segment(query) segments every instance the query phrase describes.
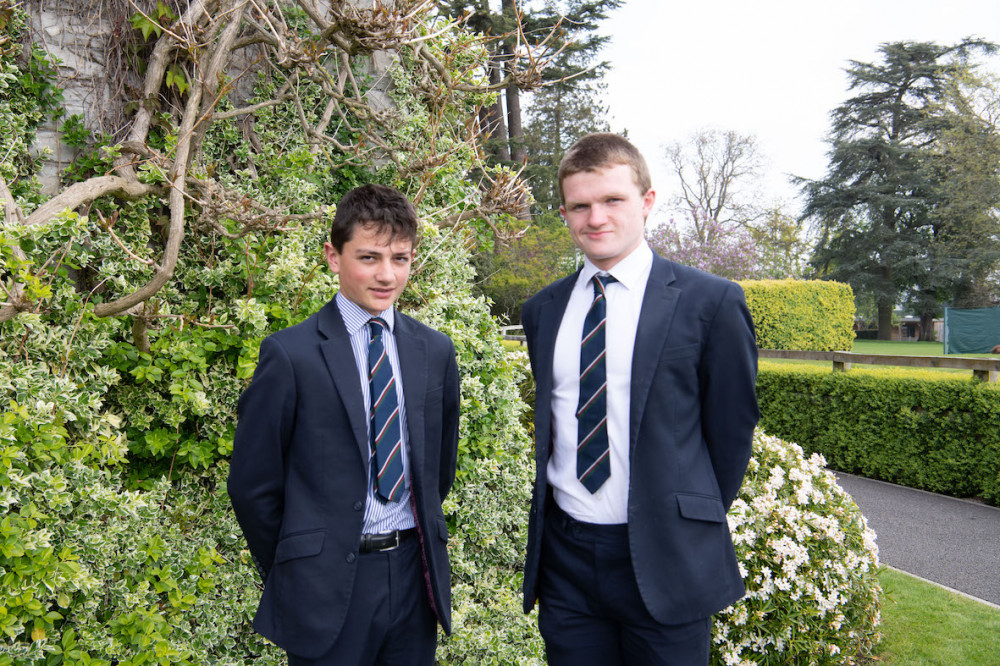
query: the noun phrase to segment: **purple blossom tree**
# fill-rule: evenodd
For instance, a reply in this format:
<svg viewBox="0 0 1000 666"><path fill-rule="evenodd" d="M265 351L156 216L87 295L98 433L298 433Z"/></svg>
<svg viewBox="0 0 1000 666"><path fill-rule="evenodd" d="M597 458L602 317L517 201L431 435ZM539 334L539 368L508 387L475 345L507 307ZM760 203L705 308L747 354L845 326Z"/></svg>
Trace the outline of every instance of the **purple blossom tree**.
<svg viewBox="0 0 1000 666"><path fill-rule="evenodd" d="M761 255L750 233L746 228L733 223L726 224L706 215L701 215L701 234L693 227L681 228L672 217L668 223L646 230L646 238L653 250L665 258L726 278L736 280L762 278Z"/></svg>

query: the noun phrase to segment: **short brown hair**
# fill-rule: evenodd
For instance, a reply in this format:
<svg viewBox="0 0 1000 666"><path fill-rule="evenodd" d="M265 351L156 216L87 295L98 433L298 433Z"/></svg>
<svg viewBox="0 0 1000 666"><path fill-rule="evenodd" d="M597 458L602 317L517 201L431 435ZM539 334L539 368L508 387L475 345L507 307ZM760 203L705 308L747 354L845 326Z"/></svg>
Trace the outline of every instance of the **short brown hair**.
<svg viewBox="0 0 1000 666"><path fill-rule="evenodd" d="M330 232L330 242L338 253L342 252L344 244L350 241L356 228L371 226L379 233L387 234L391 240L401 239L410 241L412 245L416 245L418 226L418 218L414 207L404 194L394 188L378 184L366 184L350 190L338 204Z"/></svg>
<svg viewBox="0 0 1000 666"><path fill-rule="evenodd" d="M565 204L563 183L566 177L582 172L595 171L611 165L624 164L631 168L634 180L643 195L652 187L649 170L644 158L637 148L621 135L610 133L593 133L583 137L571 146L560 162L558 173L558 184L560 199Z"/></svg>

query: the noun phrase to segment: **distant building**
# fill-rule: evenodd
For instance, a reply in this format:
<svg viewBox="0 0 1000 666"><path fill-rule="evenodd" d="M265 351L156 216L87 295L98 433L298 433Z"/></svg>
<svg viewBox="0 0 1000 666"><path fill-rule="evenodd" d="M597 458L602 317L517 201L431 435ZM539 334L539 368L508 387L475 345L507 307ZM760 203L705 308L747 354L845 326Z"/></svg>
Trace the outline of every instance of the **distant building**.
<svg viewBox="0 0 1000 666"><path fill-rule="evenodd" d="M921 322L919 317L909 315L898 317L898 324L892 327L891 339L895 341L917 341L921 339ZM857 317L853 326L858 339L877 339L878 334L877 328L868 328L868 323ZM942 319L933 319L933 339L939 341L943 339L944 331L944 324Z"/></svg>

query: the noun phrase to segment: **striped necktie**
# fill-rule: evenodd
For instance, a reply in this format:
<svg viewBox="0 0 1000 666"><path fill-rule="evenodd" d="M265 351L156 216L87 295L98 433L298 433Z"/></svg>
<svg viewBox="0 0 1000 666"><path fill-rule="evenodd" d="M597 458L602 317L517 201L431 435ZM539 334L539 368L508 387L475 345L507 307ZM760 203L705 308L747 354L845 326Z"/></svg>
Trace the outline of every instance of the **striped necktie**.
<svg viewBox="0 0 1000 666"><path fill-rule="evenodd" d="M370 442L375 462L374 472L376 489L379 497L386 501L397 501L403 487L403 465L401 451L402 446L395 378L382 338L383 331L388 327L382 319L374 318L368 322L371 330L371 336L368 351L368 359L371 407L370 412Z"/></svg>
<svg viewBox="0 0 1000 666"><path fill-rule="evenodd" d="M591 493L595 493L609 477L611 472L607 427L607 389L605 360L606 356L605 332L606 326L606 285L616 279L609 275L595 275L592 280L594 291L594 299L585 319L581 345L581 353L578 413L577 477Z"/></svg>

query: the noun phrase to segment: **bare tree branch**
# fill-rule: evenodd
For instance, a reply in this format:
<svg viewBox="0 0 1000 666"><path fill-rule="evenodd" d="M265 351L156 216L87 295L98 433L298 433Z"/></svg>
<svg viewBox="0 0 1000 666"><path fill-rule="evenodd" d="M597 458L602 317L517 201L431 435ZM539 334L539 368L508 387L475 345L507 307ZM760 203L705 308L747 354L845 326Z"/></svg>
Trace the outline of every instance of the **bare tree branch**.
<svg viewBox="0 0 1000 666"><path fill-rule="evenodd" d="M42 205L27 217L24 224L29 226L49 221L53 217L67 209L73 210L104 196L114 196L123 200L135 201L147 196L164 194L165 190L162 186L147 184L113 175L95 177L72 185Z"/></svg>
<svg viewBox="0 0 1000 666"><path fill-rule="evenodd" d="M326 216L326 209L294 215L225 186L202 161L202 144L213 122L236 119L252 146L249 155L224 155L232 166L256 174L255 155L276 147L254 143L254 115L283 104L294 110L294 133L302 132L316 155L335 149L341 164L393 164L398 178L411 180L418 204L442 167L470 150L479 156L479 130L473 117L465 125L446 115L456 95L497 91L513 83L527 91L541 83L541 70L557 55L555 31L531 49L520 24L512 40L517 57L505 77L492 83L476 80L475 68L453 71L455 55L435 50L434 41L456 24L442 22L431 0L398 0L362 10L346 0L287 0L299 7L312 26L304 33L300 22L286 21L287 4L253 0L190 0L179 18L161 29L146 63L138 103L124 141L110 147L117 153L112 172L71 185L26 217L0 179L5 224L38 225L67 209L75 210L108 196L128 201L166 197L169 219L160 256L153 260L130 248L106 220L104 230L131 261L153 268L152 279L134 291L93 307L96 316L134 315L137 337L141 343L151 315L142 305L172 279L189 231L235 240L257 231L279 231ZM486 220L498 239L512 235L508 220L520 210L529 195L520 173L483 171L482 200L461 213L430 215L444 226L459 225L473 218ZM416 93L429 111L423 136L402 138L393 133L407 122L400 110L381 101L373 92L391 94L392 80L372 82L362 77L379 52L395 53L419 86ZM241 77L251 72L263 72L278 88L271 98L250 103L234 92ZM169 149L155 149L148 144L157 115L167 113L176 124L176 144ZM0 322L38 304L24 303L16 288L0 306ZM184 69L188 87L166 86L167 73ZM139 181L138 167L160 172L163 181L153 184ZM219 103L229 95L236 108L216 113ZM479 49L480 41L461 47Z"/></svg>
<svg viewBox="0 0 1000 666"><path fill-rule="evenodd" d="M203 98L204 82L201 78L195 78L192 82L179 131L179 139L175 155L174 168L171 178L172 185L169 197L170 223L163 256L153 277L148 283L134 292L109 303L98 304L94 310L95 314L102 317L120 313L156 294L171 278L177 262L184 233L184 220L186 210L184 192L189 155L191 155L196 125L201 115L201 102Z"/></svg>
<svg viewBox="0 0 1000 666"><path fill-rule="evenodd" d="M147 65L140 107L136 114L127 140L142 144L146 142L156 107L154 101L160 91L172 51L177 47L177 40L170 34L165 34L158 39ZM184 13L178 22L179 26L190 26L197 23L206 10L205 3L200 0L192 0ZM136 175L130 164L123 160L116 160L116 168L123 176L136 181Z"/></svg>
<svg viewBox="0 0 1000 666"><path fill-rule="evenodd" d="M4 207L5 223L9 225L18 224L23 224L24 220L24 216L23 212L16 202L5 180L0 176L0 194Z"/></svg>
<svg viewBox="0 0 1000 666"><path fill-rule="evenodd" d="M692 135L687 144L674 143L666 148L666 154L677 176L681 191L674 203L688 214L700 240L704 242L708 233L707 220L714 220L724 224L734 223L747 227L763 215L763 211L753 204L753 198L741 193L743 188L755 185L761 173L761 161L754 137L741 135L733 131L700 130Z"/></svg>

